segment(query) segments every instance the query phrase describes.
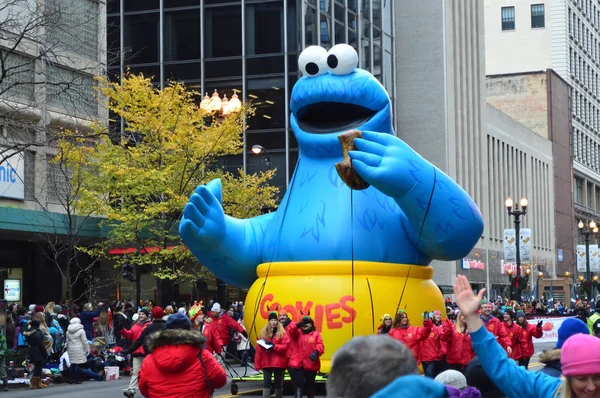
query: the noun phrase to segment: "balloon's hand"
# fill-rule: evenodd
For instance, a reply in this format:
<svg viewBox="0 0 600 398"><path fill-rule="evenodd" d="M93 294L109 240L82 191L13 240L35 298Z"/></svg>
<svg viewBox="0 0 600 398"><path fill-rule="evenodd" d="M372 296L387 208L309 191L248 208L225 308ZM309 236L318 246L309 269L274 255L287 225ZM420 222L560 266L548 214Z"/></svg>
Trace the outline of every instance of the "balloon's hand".
<svg viewBox="0 0 600 398"><path fill-rule="evenodd" d="M191 249L199 244L205 246L218 245L223 241L226 231L225 215L221 204L222 198L221 187L221 183L219 179L214 179L205 186L198 186L186 205L180 225L180 234L185 243Z"/></svg>
<svg viewBox="0 0 600 398"><path fill-rule="evenodd" d="M401 198L419 181L433 175L432 166L400 139L392 134L362 131L363 138L355 138L354 142L357 149L349 152L348 154L352 160L352 166L363 179L383 193L393 198Z"/></svg>

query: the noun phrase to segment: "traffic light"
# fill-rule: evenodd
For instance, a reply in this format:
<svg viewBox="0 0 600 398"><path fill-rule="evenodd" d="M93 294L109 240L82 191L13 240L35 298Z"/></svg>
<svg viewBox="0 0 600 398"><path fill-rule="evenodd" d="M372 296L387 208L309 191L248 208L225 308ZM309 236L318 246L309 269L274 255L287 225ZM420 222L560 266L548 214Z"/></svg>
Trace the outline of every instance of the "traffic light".
<svg viewBox="0 0 600 398"><path fill-rule="evenodd" d="M136 278L133 271L133 265L129 264L124 264L123 267L122 276L123 278L128 280L131 282L135 281Z"/></svg>

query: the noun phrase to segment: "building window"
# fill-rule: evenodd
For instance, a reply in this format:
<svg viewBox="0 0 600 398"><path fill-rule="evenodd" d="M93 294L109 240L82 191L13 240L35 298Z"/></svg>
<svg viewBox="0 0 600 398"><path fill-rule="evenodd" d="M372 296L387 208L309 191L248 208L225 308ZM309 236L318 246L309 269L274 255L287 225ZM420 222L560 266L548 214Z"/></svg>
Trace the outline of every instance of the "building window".
<svg viewBox="0 0 600 398"><path fill-rule="evenodd" d="M531 7L531 27L534 28L541 28L545 27L545 13L544 4L532 4Z"/></svg>
<svg viewBox="0 0 600 398"><path fill-rule="evenodd" d="M583 188L583 179L575 177L574 197L575 203L582 204Z"/></svg>
<svg viewBox="0 0 600 398"><path fill-rule="evenodd" d="M515 30L515 10L514 6L512 7L502 7L501 11L502 13L502 31L503 31Z"/></svg>

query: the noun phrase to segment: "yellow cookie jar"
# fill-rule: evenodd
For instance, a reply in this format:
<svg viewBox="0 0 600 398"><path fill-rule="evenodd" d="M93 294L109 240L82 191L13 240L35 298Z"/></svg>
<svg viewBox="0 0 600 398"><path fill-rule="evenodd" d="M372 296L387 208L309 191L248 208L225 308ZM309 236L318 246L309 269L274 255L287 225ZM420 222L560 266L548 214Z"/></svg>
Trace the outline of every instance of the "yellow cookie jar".
<svg viewBox="0 0 600 398"><path fill-rule="evenodd" d="M425 266L359 261L307 261L305 262L282 262L261 264L257 269L258 278L251 287L246 298L245 315L245 322L252 343L256 342L257 334L267 321L270 310L285 309L293 321L298 321L302 315L309 314L314 319L316 328L322 335L325 347L325 353L321 358L321 372L329 373L332 355L346 342L354 336L377 333L381 315L385 313L394 314L397 308L405 310L414 325L422 323L421 315L424 311L443 310L444 304L441 292L432 280L433 267Z"/></svg>

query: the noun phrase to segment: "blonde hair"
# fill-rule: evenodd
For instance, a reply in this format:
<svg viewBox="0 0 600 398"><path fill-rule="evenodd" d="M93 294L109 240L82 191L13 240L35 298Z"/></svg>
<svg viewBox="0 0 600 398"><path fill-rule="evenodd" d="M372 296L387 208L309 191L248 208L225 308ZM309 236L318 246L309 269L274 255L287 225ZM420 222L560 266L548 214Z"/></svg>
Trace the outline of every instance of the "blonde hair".
<svg viewBox="0 0 600 398"><path fill-rule="evenodd" d="M54 313L54 310L55 302L51 301L49 302L48 302L45 308L45 312L46 312L50 314Z"/></svg>
<svg viewBox="0 0 600 398"><path fill-rule="evenodd" d="M568 378L562 377L560 378L562 382L557 390L554 395L554 398L574 398L573 390L571 384L570 379Z"/></svg>
<svg viewBox="0 0 600 398"><path fill-rule="evenodd" d="M461 320L460 315L461 317L461 312L459 311L456 315L456 319L455 328L458 333L464 333L464 330L466 330L466 326L465 322Z"/></svg>
<svg viewBox="0 0 600 398"><path fill-rule="evenodd" d="M262 339L271 339L272 337L272 333L271 328L269 322L267 322L260 332L259 334L259 338ZM281 338L282 338L285 333L285 330L283 326L280 322L278 322L277 327L277 331L275 335L276 337Z"/></svg>
<svg viewBox="0 0 600 398"><path fill-rule="evenodd" d="M46 328L49 326L47 326L44 314L45 313L39 312L37 313L36 313L32 316L32 320L37 320L40 324L40 326L45 326Z"/></svg>

